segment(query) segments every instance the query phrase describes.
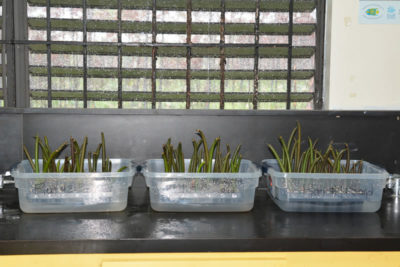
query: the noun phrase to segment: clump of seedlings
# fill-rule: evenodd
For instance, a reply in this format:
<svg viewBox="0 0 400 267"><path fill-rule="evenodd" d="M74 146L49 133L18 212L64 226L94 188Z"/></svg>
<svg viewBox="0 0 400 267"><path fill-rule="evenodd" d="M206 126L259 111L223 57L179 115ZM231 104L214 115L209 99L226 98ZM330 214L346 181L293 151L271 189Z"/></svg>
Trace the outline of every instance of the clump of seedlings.
<svg viewBox="0 0 400 267"><path fill-rule="evenodd" d="M226 145L226 152L224 155L221 149L221 141L220 137L216 138L209 148L205 135L201 130L197 130L196 133L200 140L192 139L193 151L187 171L193 173L235 173L239 172L240 165L242 157L239 153L241 146L239 144L233 152L229 145ZM186 172L185 167L184 156L181 143L180 142L175 150L174 146L171 143L171 139L168 139L167 143L163 145L163 150L162 157L164 161L164 166L165 172Z"/></svg>
<svg viewBox="0 0 400 267"><path fill-rule="evenodd" d="M280 156L271 144L267 145L277 161L282 173L283 172L310 173L362 173L363 163L361 160L353 162L350 159L350 152L348 144L345 144L345 149L340 150L340 151L334 148L331 142L325 152L321 151L316 148L317 140L313 141L309 136L307 142L308 148L302 151L301 128L300 123L297 121L297 126L293 129L287 142L280 135L279 140L281 147L281 154ZM345 164L340 162L345 159Z"/></svg>
<svg viewBox="0 0 400 267"><path fill-rule="evenodd" d="M26 146L24 144L23 149L25 154L31 166L34 173L78 173L85 172L84 162L85 163L88 142L88 138L86 135L81 146L75 139L71 137L69 142L65 142L52 152L48 139L45 135L43 141L39 136L35 136L35 147L34 158L31 157ZM112 172L112 163L106 153L106 146L104 134L105 133L101 132L101 143L98 144L96 151L87 153L87 159L88 165L87 172L98 172L98 161L101 155L101 168L100 172ZM69 145L70 149L70 155L66 155L63 162L58 158L60 155ZM39 165L40 153L42 157L42 170ZM120 172L126 169L128 167L124 166L117 171Z"/></svg>

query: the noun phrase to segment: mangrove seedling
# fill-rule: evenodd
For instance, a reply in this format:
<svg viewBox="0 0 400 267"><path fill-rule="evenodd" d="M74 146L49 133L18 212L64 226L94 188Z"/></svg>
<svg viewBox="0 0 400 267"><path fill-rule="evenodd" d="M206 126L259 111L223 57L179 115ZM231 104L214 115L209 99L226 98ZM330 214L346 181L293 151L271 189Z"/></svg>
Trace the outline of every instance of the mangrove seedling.
<svg viewBox="0 0 400 267"><path fill-rule="evenodd" d="M242 145L238 145L232 155L229 144L226 147L226 155L223 154L221 148L221 140L219 136L214 140L210 147L208 145L207 140L204 134L201 130L197 130L196 135L201 139L198 141L192 139L193 151L188 168L188 172L201 173L235 173L239 172L242 157L239 153ZM162 157L164 162L164 168L165 172L185 172L184 156L181 143L179 143L176 150L171 143L171 139L169 138L166 144L163 145Z"/></svg>
<svg viewBox="0 0 400 267"><path fill-rule="evenodd" d="M281 156L270 143L268 147L272 154L276 159L280 169L282 172L313 173L362 173L363 165L363 161L360 160L353 163L350 159L350 150L348 144L345 144L345 149L340 150L340 151L334 148L331 142L324 153L316 148L317 140L313 141L309 136L307 141L308 147L306 150L302 150L301 127L299 122L297 122L297 126L292 130L287 143L281 135L278 139L281 146ZM342 160L345 160L345 164L341 164Z"/></svg>
<svg viewBox="0 0 400 267"><path fill-rule="evenodd" d="M49 144L46 136L44 136L43 140L37 135L35 138L35 147L34 160L30 155L26 146L23 145L24 152L32 168L33 172L37 173L44 172L42 173L55 172L63 173L80 172L85 172L84 164L85 162L88 143L88 137L84 137L82 145L79 145L75 138L70 138L69 142L65 142L59 146L56 150L52 151ZM88 165L87 172L97 172L98 159L101 157L102 161L101 172L112 172L112 162L106 154L106 147L104 134L102 131L101 136L101 142L97 147L96 152L87 152L87 159ZM61 159L56 160L60 155L69 145L70 149L70 155L65 156L63 164L61 166ZM40 170L39 159L42 154L42 170ZM124 166L117 171L120 172L128 168Z"/></svg>

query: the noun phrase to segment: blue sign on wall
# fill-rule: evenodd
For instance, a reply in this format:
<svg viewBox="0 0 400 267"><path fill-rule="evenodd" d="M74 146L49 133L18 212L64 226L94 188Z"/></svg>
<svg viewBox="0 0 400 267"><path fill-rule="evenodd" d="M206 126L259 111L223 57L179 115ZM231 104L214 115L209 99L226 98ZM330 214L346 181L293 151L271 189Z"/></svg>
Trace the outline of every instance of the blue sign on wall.
<svg viewBox="0 0 400 267"><path fill-rule="evenodd" d="M387 1L379 0L372 1L364 0L359 0L359 22L362 24L400 24L400 0L391 0Z"/></svg>

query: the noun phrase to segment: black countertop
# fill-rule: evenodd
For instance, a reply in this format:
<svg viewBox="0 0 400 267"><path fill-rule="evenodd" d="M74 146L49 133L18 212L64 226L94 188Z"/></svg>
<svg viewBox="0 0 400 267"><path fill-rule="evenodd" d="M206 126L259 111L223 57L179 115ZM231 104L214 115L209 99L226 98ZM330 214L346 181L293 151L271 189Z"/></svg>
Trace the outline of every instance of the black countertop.
<svg viewBox="0 0 400 267"><path fill-rule="evenodd" d="M241 213L162 213L153 211L149 204L149 193L142 181L143 177L139 176L135 181L135 186L129 192L127 208L123 212L101 213L50 214L25 214L19 210L17 191L11 188L0 190L0 254L104 253L165 252L215 252L274 251L389 251L400 250L400 200L384 195L381 209L375 213L290 213L281 211L267 195L263 188L257 188L254 207L251 212Z"/></svg>

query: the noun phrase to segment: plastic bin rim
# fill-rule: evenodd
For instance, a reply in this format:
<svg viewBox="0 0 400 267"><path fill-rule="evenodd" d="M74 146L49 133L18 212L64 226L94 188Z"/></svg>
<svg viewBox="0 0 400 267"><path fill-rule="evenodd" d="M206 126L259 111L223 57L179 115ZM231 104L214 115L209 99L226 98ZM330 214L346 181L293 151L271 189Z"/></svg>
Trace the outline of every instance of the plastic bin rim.
<svg viewBox="0 0 400 267"><path fill-rule="evenodd" d="M72 179L81 179L104 178L123 178L128 176L132 176L135 174L135 170L132 166L132 164L127 165L127 169L121 172L90 172L68 173L59 173L55 172L47 173L22 172L21 173L18 169L20 165L28 162L28 160L22 160L15 169L11 170L11 176L15 179L37 179L41 178L46 179L46 178L59 179L63 179L67 178ZM132 163L134 159L116 158L112 158L109 160L113 161L117 160L126 161Z"/></svg>
<svg viewBox="0 0 400 267"><path fill-rule="evenodd" d="M153 178L179 178L183 179L204 178L222 179L233 178L250 179L259 178L261 175L261 170L251 161L246 159L242 159L242 163L247 162L250 164L253 171L251 172L227 173L228 172L222 173L202 173L186 172L182 173L174 172L156 172L148 171L147 165L149 161L162 161L162 159L149 159L145 161L145 165L143 169L143 174L146 176L150 176ZM191 159L185 159L186 161Z"/></svg>
<svg viewBox="0 0 400 267"><path fill-rule="evenodd" d="M267 173L271 175L280 175L283 177L276 177L279 178L302 179L317 178L321 178L322 175L324 179L343 179L344 177L348 178L359 179L363 179L367 180L373 178L371 179L381 178L385 179L389 177L389 173L384 169L366 161L363 161L364 164L368 164L370 167L380 171L380 173L322 173L314 173L284 172L280 172L276 170L272 167L268 169ZM267 164L269 162L273 162L275 163L278 162L274 159L266 159L262 161L262 165Z"/></svg>

